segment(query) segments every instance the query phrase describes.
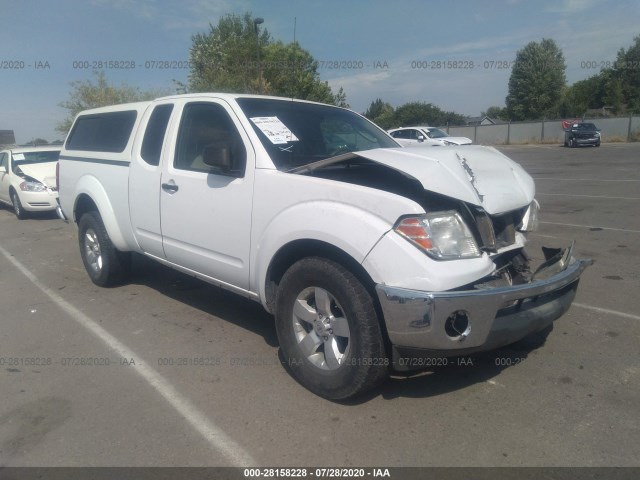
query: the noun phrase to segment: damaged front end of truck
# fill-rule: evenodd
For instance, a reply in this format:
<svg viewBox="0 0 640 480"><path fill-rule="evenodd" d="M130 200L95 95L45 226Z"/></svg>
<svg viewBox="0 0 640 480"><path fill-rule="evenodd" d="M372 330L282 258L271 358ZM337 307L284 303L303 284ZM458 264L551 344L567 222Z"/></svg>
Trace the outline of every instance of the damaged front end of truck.
<svg viewBox="0 0 640 480"><path fill-rule="evenodd" d="M491 147L467 146L461 147L398 149L380 149L345 154L300 167L291 172L381 189L413 200L424 209L424 214L402 216L370 253L365 261L373 265L392 255L394 250L384 245L401 237L427 256L425 271L443 271L442 265L451 265L449 275L441 280L430 273L421 274L424 287L417 281L409 287L401 281L379 282L375 287L392 347L395 370L409 370L422 364L410 360L416 358L463 355L497 348L517 341L528 335L547 329L568 310L575 296L580 276L593 261L575 259L573 243L562 248L543 247L544 261L539 265L533 265L525 250L527 232L537 229L539 208L532 178L516 163Z"/></svg>

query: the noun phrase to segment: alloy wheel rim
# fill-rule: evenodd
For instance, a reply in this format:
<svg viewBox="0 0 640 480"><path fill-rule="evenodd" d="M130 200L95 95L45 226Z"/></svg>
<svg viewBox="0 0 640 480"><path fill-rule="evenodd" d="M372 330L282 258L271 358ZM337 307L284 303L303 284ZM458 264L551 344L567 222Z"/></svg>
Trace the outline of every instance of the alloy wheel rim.
<svg viewBox="0 0 640 480"><path fill-rule="evenodd" d="M94 273L99 274L103 267L103 262L100 245L96 232L92 229L88 229L85 233L84 238L84 245L85 257L89 266Z"/></svg>
<svg viewBox="0 0 640 480"><path fill-rule="evenodd" d="M304 356L317 367L323 370L336 370L343 364L349 353L351 344L349 324L342 308L333 295L325 289L318 287L310 287L303 290L297 297L294 304L292 319L292 325L298 346Z"/></svg>

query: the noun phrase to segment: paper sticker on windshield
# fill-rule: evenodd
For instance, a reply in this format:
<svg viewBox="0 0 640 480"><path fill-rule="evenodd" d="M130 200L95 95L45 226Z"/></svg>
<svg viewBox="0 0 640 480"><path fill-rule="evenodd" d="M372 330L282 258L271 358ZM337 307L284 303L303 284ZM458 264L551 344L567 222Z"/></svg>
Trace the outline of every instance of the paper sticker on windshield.
<svg viewBox="0 0 640 480"><path fill-rule="evenodd" d="M279 118L274 116L275 117L254 117L250 119L267 137L273 144L286 144L286 143L299 140L289 129L289 128L280 121Z"/></svg>
<svg viewBox="0 0 640 480"><path fill-rule="evenodd" d="M13 154L13 160L18 161L26 160L25 159L24 154L20 153L17 153Z"/></svg>

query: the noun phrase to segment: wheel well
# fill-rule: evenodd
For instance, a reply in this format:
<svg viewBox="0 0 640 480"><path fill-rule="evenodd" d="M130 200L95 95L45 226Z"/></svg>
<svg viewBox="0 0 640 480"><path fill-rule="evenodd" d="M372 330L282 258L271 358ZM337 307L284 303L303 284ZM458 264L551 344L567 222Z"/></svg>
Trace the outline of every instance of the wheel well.
<svg viewBox="0 0 640 480"><path fill-rule="evenodd" d="M99 212L98 208L94 201L86 194L81 194L76 201L76 203L74 211L74 215L76 223L80 221L81 217L86 213L90 211L95 211Z"/></svg>
<svg viewBox="0 0 640 480"><path fill-rule="evenodd" d="M375 298L375 284L362 265L347 253L335 246L325 242L307 239L308 240L297 240L289 243L280 248L272 260L267 272L266 285L266 302L270 311L274 311L276 291L281 279L289 267L303 258L308 257L320 257L332 260L346 268L356 277Z"/></svg>
<svg viewBox="0 0 640 480"><path fill-rule="evenodd" d="M293 241L280 248L272 260L267 272L265 290L267 310L271 313L275 313L275 305L278 286L284 274L291 265L306 257L322 257L336 262L348 270L361 282L372 298L388 353L390 345L382 311L375 288L375 283L363 266L347 253L335 246L328 243L316 240L307 239Z"/></svg>

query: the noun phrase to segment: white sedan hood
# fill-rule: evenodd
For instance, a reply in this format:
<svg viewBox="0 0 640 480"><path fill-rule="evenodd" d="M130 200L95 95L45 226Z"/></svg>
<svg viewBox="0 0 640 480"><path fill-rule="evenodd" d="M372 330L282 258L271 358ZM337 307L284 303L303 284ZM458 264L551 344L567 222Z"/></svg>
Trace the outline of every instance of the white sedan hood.
<svg viewBox="0 0 640 480"><path fill-rule="evenodd" d="M56 187L56 162L48 162L44 163L22 164L17 167L25 174L41 182L50 187Z"/></svg>
<svg viewBox="0 0 640 480"><path fill-rule="evenodd" d="M526 206L534 200L535 188L533 180L521 166L504 155L494 148L474 145L465 146L431 147L380 149L356 152L357 155L375 162L385 165L419 181L425 189L483 207L489 214L498 214Z"/></svg>

